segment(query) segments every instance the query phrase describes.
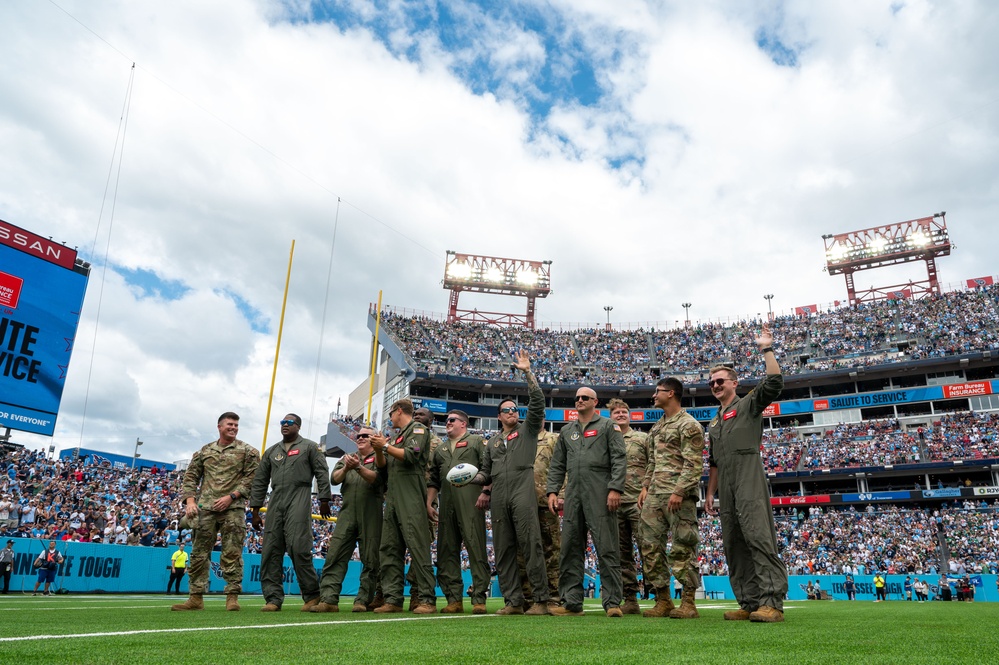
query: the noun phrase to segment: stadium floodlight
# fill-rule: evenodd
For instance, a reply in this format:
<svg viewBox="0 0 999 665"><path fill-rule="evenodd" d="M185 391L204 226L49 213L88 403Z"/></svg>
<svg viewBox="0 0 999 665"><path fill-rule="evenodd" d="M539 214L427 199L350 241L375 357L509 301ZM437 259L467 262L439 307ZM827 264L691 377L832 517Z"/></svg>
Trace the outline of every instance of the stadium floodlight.
<svg viewBox="0 0 999 665"><path fill-rule="evenodd" d="M913 220L845 233L823 235L827 271L830 275L845 274L849 301L852 306L861 302L902 297L918 297L924 295L940 293L935 262L936 257L949 255L951 248L944 211L931 216ZM896 286L872 288L858 293L855 288L853 274L858 271L890 266L918 260L925 261L928 279Z"/></svg>
<svg viewBox="0 0 999 665"><path fill-rule="evenodd" d="M443 287L451 292L448 317L449 322L460 320L501 325L519 325L534 329L535 299L547 297L551 291L550 284L550 260L541 261L495 257L460 253L448 249L447 254ZM501 295L525 297L528 301L527 314L487 312L477 310L458 310L459 295L465 291Z"/></svg>

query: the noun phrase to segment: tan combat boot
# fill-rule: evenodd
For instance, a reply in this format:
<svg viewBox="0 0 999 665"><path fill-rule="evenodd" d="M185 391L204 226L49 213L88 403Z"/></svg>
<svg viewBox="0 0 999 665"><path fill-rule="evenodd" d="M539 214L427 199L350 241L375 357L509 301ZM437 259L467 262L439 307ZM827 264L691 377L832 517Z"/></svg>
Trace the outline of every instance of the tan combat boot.
<svg viewBox="0 0 999 665"><path fill-rule="evenodd" d="M487 608L485 602L480 604L473 604L472 615L482 615L487 614Z"/></svg>
<svg viewBox="0 0 999 665"><path fill-rule="evenodd" d="M171 610L174 611L189 611L202 610L204 609L203 594L197 593L191 593L187 601L183 603L172 605Z"/></svg>
<svg viewBox="0 0 999 665"><path fill-rule="evenodd" d="M385 603L378 607L373 610L374 613L382 614L391 613L400 613L404 611L401 606Z"/></svg>
<svg viewBox="0 0 999 665"><path fill-rule="evenodd" d="M366 605L366 610L372 611L384 605L385 603L383 594L379 590L373 599Z"/></svg>
<svg viewBox="0 0 999 665"><path fill-rule="evenodd" d="M420 603L412 612L415 614L433 614L437 612L436 605L429 603Z"/></svg>
<svg viewBox="0 0 999 665"><path fill-rule="evenodd" d="M416 609L420 604L419 596L415 594L411 594L408 609L411 612L415 612Z"/></svg>
<svg viewBox="0 0 999 665"><path fill-rule="evenodd" d="M685 588L682 594L682 601L680 606L669 613L669 618L680 619L692 619L699 618L699 614L696 608L694 601L695 593L693 589L689 590Z"/></svg>
<svg viewBox="0 0 999 665"><path fill-rule="evenodd" d="M753 622L763 622L767 623L784 622L784 617L783 612L772 607L768 606L761 606L754 612L749 615L749 620Z"/></svg>
<svg viewBox="0 0 999 665"><path fill-rule="evenodd" d="M454 602L450 602L442 609L440 611L441 614L460 614L464 612L463 603L462 601L456 601Z"/></svg>
<svg viewBox="0 0 999 665"><path fill-rule="evenodd" d="M352 607L352 612L357 613L363 613L368 611L368 606L363 602L355 600Z"/></svg>
<svg viewBox="0 0 999 665"><path fill-rule="evenodd" d="M226 611L240 611L240 606L238 602L238 594L234 593L231 593L226 595L226 606L225 604Z"/></svg>
<svg viewBox="0 0 999 665"><path fill-rule="evenodd" d="M523 615L525 612L522 606L505 605L505 606L496 612L496 614L501 616L518 615Z"/></svg>
<svg viewBox="0 0 999 665"><path fill-rule="evenodd" d="M729 621L745 621L750 619L751 612L741 608L739 609L725 612L723 616L724 620Z"/></svg>
<svg viewBox="0 0 999 665"><path fill-rule="evenodd" d="M675 607L670 597L668 588L656 590L656 602L653 608L646 610L641 614L645 617L654 618L661 618L668 617L670 613Z"/></svg>
<svg viewBox="0 0 999 665"><path fill-rule="evenodd" d="M636 615L642 613L635 597L630 597L620 607L623 614L630 615Z"/></svg>
<svg viewBox="0 0 999 665"><path fill-rule="evenodd" d="M321 601L310 608L309 612L314 613L332 613L339 612L339 606L335 603L328 603ZM360 607L364 608L363 603Z"/></svg>

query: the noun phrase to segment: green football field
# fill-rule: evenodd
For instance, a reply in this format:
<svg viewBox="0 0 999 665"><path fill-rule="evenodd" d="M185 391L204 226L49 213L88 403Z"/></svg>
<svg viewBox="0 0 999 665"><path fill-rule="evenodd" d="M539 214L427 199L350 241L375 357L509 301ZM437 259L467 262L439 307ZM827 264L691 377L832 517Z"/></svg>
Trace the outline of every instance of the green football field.
<svg viewBox="0 0 999 665"><path fill-rule="evenodd" d="M298 597L287 600L282 613L260 614L261 596L243 596L241 613L225 613L223 596L206 597L206 610L192 613L169 612L169 606L183 597L158 595L33 597L20 595L0 596L0 663L309 663L589 663L612 664L634 662L729 663L986 663L999 661L999 604L990 603L941 603L802 601L787 604L785 623L770 625L723 621L723 612L734 607L733 603L702 601L699 620L646 619L640 616L606 619L597 601L588 601L584 617L473 616L349 613L351 598L342 599L340 614L302 614ZM500 600L490 600L489 612L500 608Z"/></svg>

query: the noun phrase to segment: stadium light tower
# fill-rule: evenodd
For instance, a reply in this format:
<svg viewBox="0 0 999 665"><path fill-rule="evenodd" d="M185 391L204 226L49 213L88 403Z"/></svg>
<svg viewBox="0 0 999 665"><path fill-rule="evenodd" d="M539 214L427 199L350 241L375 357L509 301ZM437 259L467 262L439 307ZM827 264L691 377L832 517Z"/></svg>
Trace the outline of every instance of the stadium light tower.
<svg viewBox="0 0 999 665"><path fill-rule="evenodd" d="M825 270L831 275L844 274L850 304L888 299L912 298L940 293L935 257L949 255L951 248L944 211L928 217L846 233L823 235L826 259ZM920 260L926 263L927 279L900 285L872 288L858 292L855 287L853 276L855 272L905 263Z"/></svg>
<svg viewBox="0 0 999 665"><path fill-rule="evenodd" d="M607 315L606 331L611 331L610 312L614 309L613 306L604 306L603 308Z"/></svg>
<svg viewBox="0 0 999 665"><path fill-rule="evenodd" d="M693 303L686 302L681 304L685 311L685 326L689 328L690 326L689 310Z"/></svg>
<svg viewBox="0 0 999 665"><path fill-rule="evenodd" d="M772 300L775 294L765 294L763 297L767 300L768 304L768 320L773 321Z"/></svg>
<svg viewBox="0 0 999 665"><path fill-rule="evenodd" d="M143 445L143 443L137 436L135 448L133 453L132 464L132 468L134 469L137 458L141 457L141 455L138 451L139 447Z"/></svg>
<svg viewBox="0 0 999 665"><path fill-rule="evenodd" d="M545 298L551 293L550 260L539 261L466 254L447 250L443 287L450 291L448 322L463 321L512 326L519 325L532 330L535 326L535 302L537 298ZM459 296L463 291L522 297L527 299L526 314L520 314L458 309Z"/></svg>

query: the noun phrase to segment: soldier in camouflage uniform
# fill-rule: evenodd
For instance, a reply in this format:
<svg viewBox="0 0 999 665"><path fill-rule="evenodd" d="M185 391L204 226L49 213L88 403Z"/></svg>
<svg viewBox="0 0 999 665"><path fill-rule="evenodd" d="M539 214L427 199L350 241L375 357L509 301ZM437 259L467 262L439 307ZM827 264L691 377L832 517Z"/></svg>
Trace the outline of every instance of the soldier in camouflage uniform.
<svg viewBox="0 0 999 665"><path fill-rule="evenodd" d="M430 433L430 442L426 475L426 481L429 485L432 464L437 447L441 444L441 440L432 429L433 416L430 410L424 406L414 410L413 420L424 425ZM421 594L414 569L411 565L405 579L410 586L410 599L409 610L413 611L419 605ZM437 523L427 515L431 542L436 539Z"/></svg>
<svg viewBox="0 0 999 665"><path fill-rule="evenodd" d="M243 576L242 552L246 534L245 501L250 492L251 483L261 459L256 449L237 439L239 415L228 411L218 418L219 439L204 446L194 454L184 476L182 491L186 519L195 523L192 554L189 570L189 598L185 603L173 605L171 609L175 611L200 610L204 608L203 595L208 589L209 561L217 536L221 531L222 545L220 565L226 584L226 610L239 611L238 597Z"/></svg>
<svg viewBox="0 0 999 665"><path fill-rule="evenodd" d="M708 429L710 441L709 478L705 504L706 511L714 515L714 492L718 490L723 545L729 569L730 584L741 608L725 613L725 620L748 620L756 622L784 622L783 601L788 589L787 570L778 553L777 539L767 480L760 456L763 412L782 393L783 379L772 345L774 337L765 325L756 341L765 362L766 377L744 397L737 396L738 377L732 368L721 366L711 368L709 385L720 406Z"/></svg>
<svg viewBox="0 0 999 665"><path fill-rule="evenodd" d="M405 579L404 565L405 551L409 549L415 576L420 588L420 603L413 611L418 614L431 614L436 612L436 586L431 558L431 539L427 524L428 519L426 507L427 492L426 481L430 436L429 427L413 419L414 411L412 402L408 399L400 399L391 406L389 414L393 427L399 430L399 434L389 442L381 433L370 437L376 456L375 462L378 467L387 471L387 487L380 552L380 565L385 604L375 609L375 613L394 613L403 611L402 605Z"/></svg>
<svg viewBox="0 0 999 665"><path fill-rule="evenodd" d="M548 471L558 435L543 428L539 435L534 467L535 490L538 504L538 513L549 593L548 609L558 607L558 581L559 573L558 562L561 545L559 517L548 510L547 496L545 490ZM525 601L533 603L533 590L528 577L522 553L518 552L517 562ZM564 501L564 485L558 497Z"/></svg>
<svg viewBox="0 0 999 665"><path fill-rule="evenodd" d="M261 612L280 612L284 598L284 553L288 554L294 568L304 604L300 611L307 612L319 603L319 579L313 565L312 550L314 542L312 526L312 483L316 481L320 517L331 518L329 471L325 456L316 443L300 436L301 417L288 413L280 422L283 440L266 450L252 484L250 503L253 527L259 531L264 526L259 513L270 485L272 490L269 501L260 566L260 582L266 603Z"/></svg>
<svg viewBox="0 0 999 665"><path fill-rule="evenodd" d="M620 428L625 444L627 461L626 482L618 514L621 566L624 602L621 607L623 614L640 614L640 609L636 599L639 589L637 571L635 563L635 547L641 553L643 545L641 518L641 505L637 503L644 484L649 453L649 443L647 434L630 428L630 406L621 399L612 399L607 404L612 421Z"/></svg>
<svg viewBox="0 0 999 665"><path fill-rule="evenodd" d="M649 433L649 453L647 470L640 497L644 568L646 583L655 587L656 605L643 613L647 617L697 618L698 614L694 603L695 591L701 584L696 562L699 537L696 510L703 467L704 431L700 424L680 406L684 385L677 379L671 377L659 380L654 395L654 405L665 412ZM674 609L669 590L671 572L683 586L681 607ZM667 555L667 543L672 533L672 547Z"/></svg>
<svg viewBox="0 0 999 665"><path fill-rule="evenodd" d="M329 542L327 555L320 579L320 602L310 610L315 613L339 612L338 602L343 581L356 544L363 564L358 592L353 604L352 612L366 612L368 603L372 603L379 580L379 551L382 523L382 509L384 497L384 478L378 472L369 438L376 431L369 427L362 427L357 434L357 454L346 455L338 461L331 475L331 484L341 486L342 505L338 513L335 530Z"/></svg>

